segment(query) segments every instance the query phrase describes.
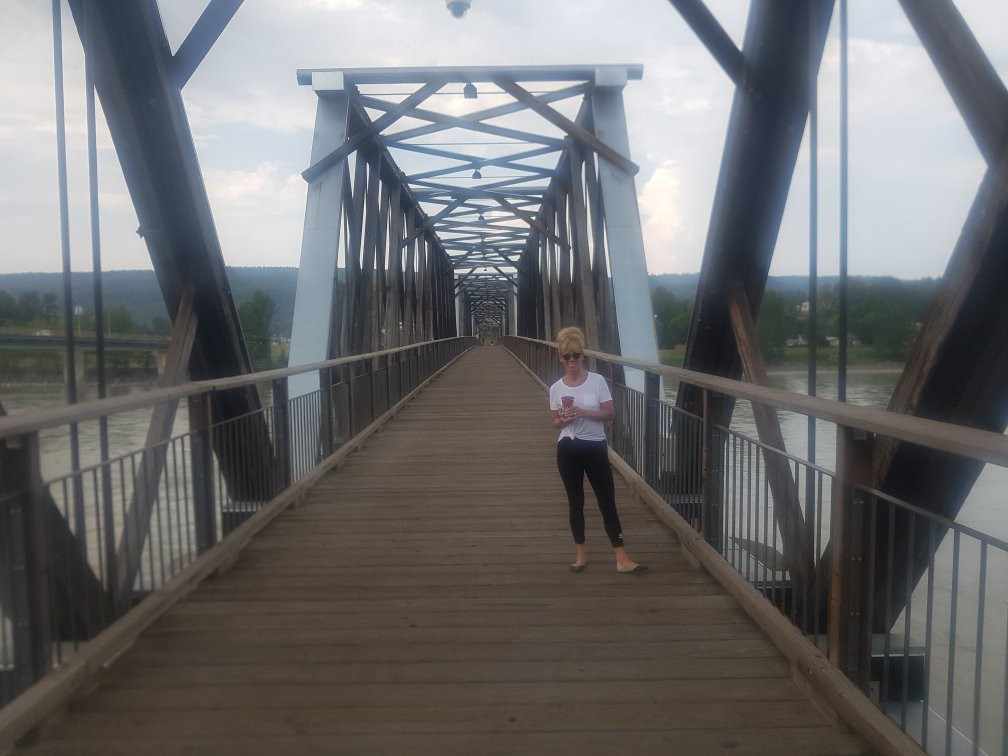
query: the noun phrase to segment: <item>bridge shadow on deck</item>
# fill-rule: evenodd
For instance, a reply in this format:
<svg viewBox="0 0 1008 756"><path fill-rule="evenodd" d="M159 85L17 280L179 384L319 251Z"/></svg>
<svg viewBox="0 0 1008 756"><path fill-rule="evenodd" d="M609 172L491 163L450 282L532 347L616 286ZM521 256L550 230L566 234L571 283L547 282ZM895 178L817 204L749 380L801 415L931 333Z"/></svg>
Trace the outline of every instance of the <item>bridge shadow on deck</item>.
<svg viewBox="0 0 1008 756"><path fill-rule="evenodd" d="M587 496L589 568L577 576L566 568L573 554L567 523L565 498L554 464L555 431L549 426L544 393L503 348L480 347L466 354L347 462L313 489L303 505L285 513L248 546L230 572L206 582L150 629L104 675L97 689L44 729L34 750L55 753L504 753L849 754L866 750L857 740L834 730L791 681L787 662L714 580L689 568L671 534L618 483L617 495L629 552L652 566L650 574L617 575L592 495Z"/></svg>

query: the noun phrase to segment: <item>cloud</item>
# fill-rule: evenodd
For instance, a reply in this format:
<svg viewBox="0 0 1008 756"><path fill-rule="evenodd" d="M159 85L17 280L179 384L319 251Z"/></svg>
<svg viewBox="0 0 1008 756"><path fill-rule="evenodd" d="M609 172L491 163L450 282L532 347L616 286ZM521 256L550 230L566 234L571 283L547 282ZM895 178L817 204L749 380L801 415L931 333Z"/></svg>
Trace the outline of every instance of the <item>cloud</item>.
<svg viewBox="0 0 1008 756"><path fill-rule="evenodd" d="M682 178L674 163L666 161L656 169L639 193L638 201L640 209L645 249L651 274L682 270L682 264L686 262L683 248L686 234L686 227L682 210Z"/></svg>

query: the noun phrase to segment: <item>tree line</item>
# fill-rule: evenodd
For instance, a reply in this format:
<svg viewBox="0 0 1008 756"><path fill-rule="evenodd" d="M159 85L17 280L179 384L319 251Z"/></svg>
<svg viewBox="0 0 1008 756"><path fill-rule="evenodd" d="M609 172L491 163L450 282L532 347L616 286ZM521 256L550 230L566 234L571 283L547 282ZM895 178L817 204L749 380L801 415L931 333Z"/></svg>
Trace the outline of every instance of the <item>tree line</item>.
<svg viewBox="0 0 1008 756"><path fill-rule="evenodd" d="M864 358L877 361L904 361L935 296L938 284L936 278L911 281L885 277L851 278L848 282L848 343L858 346ZM786 361L790 352L806 352L809 333L808 292L799 290L767 288L761 302L756 323L763 358L770 364ZM672 349L687 342L692 319L693 297L676 294L660 285L651 290L657 342L660 349ZM821 284L818 291L817 345L827 349L835 345L838 334L838 292L836 283Z"/></svg>
<svg viewBox="0 0 1008 756"><path fill-rule="evenodd" d="M0 326L24 330L40 330L61 333L63 326L63 307L56 294L34 290L24 291L15 296L0 289ZM237 312L249 355L256 370L277 366L272 357L272 326L277 310L276 302L262 290L256 290L250 297L237 303ZM145 321L135 318L130 309L120 303L104 306L104 330L110 334L170 335L172 325L166 316L157 316ZM74 332L86 334L95 333L96 318L94 310L79 308L74 316Z"/></svg>

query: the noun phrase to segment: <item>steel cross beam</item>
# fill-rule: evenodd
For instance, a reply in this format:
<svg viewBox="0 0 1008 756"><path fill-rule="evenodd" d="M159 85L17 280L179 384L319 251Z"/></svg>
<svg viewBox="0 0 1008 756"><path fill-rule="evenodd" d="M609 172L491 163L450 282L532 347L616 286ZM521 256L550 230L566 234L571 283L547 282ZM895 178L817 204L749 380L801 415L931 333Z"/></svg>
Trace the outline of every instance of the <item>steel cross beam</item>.
<svg viewBox="0 0 1008 756"><path fill-rule="evenodd" d="M889 404L890 410L1003 433L1008 425L1008 304L1003 292L1008 288L1008 110L1008 91L951 0L901 0L901 5L957 105L988 166L945 271L935 302L917 337ZM984 464L881 438L875 449L874 482L881 490L954 521ZM908 561L906 538L897 541L892 576L884 569L889 560L878 554L874 616L888 628L906 605L906 587L917 585L942 537L916 539ZM879 517L876 543L887 543L889 522ZM885 581L893 587L888 616L879 586ZM896 533L904 532L904 522L898 517Z"/></svg>
<svg viewBox="0 0 1008 756"><path fill-rule="evenodd" d="M755 319L763 294L808 111L810 87L810 61L821 59L833 7L833 0L812 0L802 4L752 3L741 52L748 66L746 79L735 91L684 361L685 368L738 379L742 369L730 315L731 288L736 283L742 287ZM699 414L702 404L700 391L684 390L677 395L677 406ZM748 86L749 76L758 77L760 88L758 94ZM733 408L726 406L718 422L728 421Z"/></svg>
<svg viewBox="0 0 1008 756"><path fill-rule="evenodd" d="M251 368L226 275L224 261L176 77L176 71L155 0L111 4L92 0L70 0L69 4L84 46L93 56L94 81L140 225L138 231L146 243L170 317L176 316L185 288L192 287L198 326L188 373L195 380L246 374ZM248 457L239 460L234 454L222 454L220 460L234 498L250 500L268 499L272 492L252 490L253 485L240 471L258 467L268 469L274 462L265 422L250 432L253 442L240 451ZM214 396L213 416L216 423L256 413L261 404L255 391L243 389L220 392Z"/></svg>

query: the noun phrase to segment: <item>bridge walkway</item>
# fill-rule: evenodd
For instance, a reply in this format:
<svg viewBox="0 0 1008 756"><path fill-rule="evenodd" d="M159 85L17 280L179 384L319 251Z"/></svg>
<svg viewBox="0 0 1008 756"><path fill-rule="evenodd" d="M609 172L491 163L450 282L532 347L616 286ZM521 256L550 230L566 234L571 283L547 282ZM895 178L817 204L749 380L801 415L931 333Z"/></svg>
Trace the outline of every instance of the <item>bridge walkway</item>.
<svg viewBox="0 0 1008 756"><path fill-rule="evenodd" d="M689 567L670 532L617 481L619 504L629 553L652 568L644 575L616 574L593 498L588 496L589 567L579 575L566 569L572 554L564 494L553 463L554 438L541 390L504 348L474 348L424 391L341 469L328 474L299 507L287 511L247 547L233 569L204 583L149 630L108 668L93 691L43 728L30 752L53 753L614 753L847 754L867 751L857 739L834 729L792 681L787 661L713 579Z"/></svg>

